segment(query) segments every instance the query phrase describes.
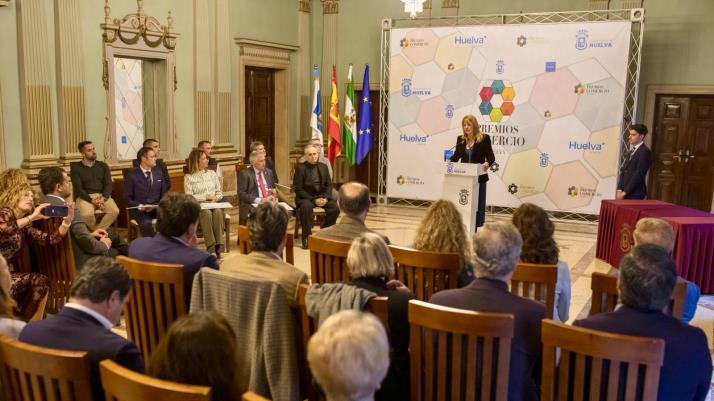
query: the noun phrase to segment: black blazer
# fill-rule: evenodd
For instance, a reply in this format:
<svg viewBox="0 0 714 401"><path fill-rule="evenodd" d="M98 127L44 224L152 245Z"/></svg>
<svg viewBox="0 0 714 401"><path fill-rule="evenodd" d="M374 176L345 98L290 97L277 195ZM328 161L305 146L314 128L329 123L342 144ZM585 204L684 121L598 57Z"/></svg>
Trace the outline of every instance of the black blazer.
<svg viewBox="0 0 714 401"><path fill-rule="evenodd" d="M546 315L545 307L540 303L511 294L508 290L508 286L505 282L487 279L476 279L466 287L458 289L445 290L435 293L429 302L434 304L481 312L504 313L512 314L514 318L514 335L511 345L510 367L508 401L537 401L539 397L541 342L541 321Z"/></svg>
<svg viewBox="0 0 714 401"><path fill-rule="evenodd" d="M91 378L93 398L96 401L104 400L104 394L101 384L98 365L103 359L110 359L127 368L140 373L144 373L144 364L142 354L133 343L105 328L100 322L90 315L80 310L64 307L56 316L51 316L44 320L30 321L18 336L20 341L44 347L56 349L87 352L91 367Z"/></svg>
<svg viewBox="0 0 714 401"><path fill-rule="evenodd" d="M471 152L470 158L467 157L466 150L466 146L462 136L458 137L456 142L454 155L450 159L451 162L473 163L480 164L487 160L490 166L495 162L495 156L492 148L490 136L488 134L484 134L484 139L478 143L474 143ZM488 174L479 175L478 182L481 183L489 181Z"/></svg>
<svg viewBox="0 0 714 401"><path fill-rule="evenodd" d="M171 186L170 178L166 164L165 164L163 159L157 159L156 162L156 166L160 168L166 178L167 186L167 193L170 189L170 184ZM138 160L134 159L132 161L132 167L136 168L140 166L140 164Z"/></svg>
<svg viewBox="0 0 714 401"><path fill-rule="evenodd" d="M237 179L237 191L240 201L239 211L240 215L240 220L244 222L251 210L253 201L259 197L259 185L257 181L255 170L251 165L251 167L241 170ZM264 168L263 175L267 189L275 188L275 180L272 171L267 168Z"/></svg>
<svg viewBox="0 0 714 401"><path fill-rule="evenodd" d="M312 200L319 197L330 199L332 198L332 184L328 169L326 165L319 162L314 165L305 162L297 166L293 178L293 187L296 195L295 200L297 205L302 199ZM320 183L317 187L313 185L310 172L312 168L316 168L320 179Z"/></svg>
<svg viewBox="0 0 714 401"><path fill-rule="evenodd" d="M126 174L124 184L125 197L128 207L138 206L140 204L158 204L161 199L169 190L169 179L167 174L166 176L158 164L150 170L153 180L150 185L140 167L135 168Z"/></svg>
<svg viewBox="0 0 714 401"><path fill-rule="evenodd" d="M660 372L658 395L658 401L678 400L697 401L704 400L711 385L712 369L712 360L708 348L706 336L701 329L682 322L659 311L642 311L623 305L613 312L598 314L582 320L575 321L574 326L626 335L660 338L665 340L664 362Z"/></svg>
<svg viewBox="0 0 714 401"><path fill-rule="evenodd" d="M622 165L620 172L617 189L625 192L625 199L643 199L647 196L646 177L648 171L651 165L651 150L642 143L627 161Z"/></svg>

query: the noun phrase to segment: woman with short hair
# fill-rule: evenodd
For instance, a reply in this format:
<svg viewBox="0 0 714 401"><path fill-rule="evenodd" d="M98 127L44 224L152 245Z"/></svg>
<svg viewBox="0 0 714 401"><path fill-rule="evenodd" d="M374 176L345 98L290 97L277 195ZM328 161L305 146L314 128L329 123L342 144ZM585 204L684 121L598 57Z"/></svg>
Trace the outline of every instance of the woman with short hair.
<svg viewBox="0 0 714 401"><path fill-rule="evenodd" d="M199 202L219 202L223 197L222 190L220 181L215 171L208 169L208 158L204 152L198 149L194 149L190 154L188 160L188 174L184 175L184 193L191 195ZM217 258L221 259L221 251L225 244L223 239L224 227L224 214L223 209L202 209L199 217L199 221L207 251L210 253L215 253Z"/></svg>

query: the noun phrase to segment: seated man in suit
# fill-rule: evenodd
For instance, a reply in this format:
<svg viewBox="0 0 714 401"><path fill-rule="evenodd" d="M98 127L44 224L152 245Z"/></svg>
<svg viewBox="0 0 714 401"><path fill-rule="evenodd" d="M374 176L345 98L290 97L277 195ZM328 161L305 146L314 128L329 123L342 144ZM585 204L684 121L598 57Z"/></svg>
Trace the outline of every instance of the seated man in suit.
<svg viewBox="0 0 714 401"><path fill-rule="evenodd" d="M259 205L249 217L247 224L251 239L252 251L249 255L240 255L221 266L221 271L241 273L263 279L277 281L284 290L291 304L295 304L297 296L297 288L299 284L308 283L308 277L304 272L292 265L282 261L282 256L285 245L288 220L288 215L282 207L273 202L267 202Z"/></svg>
<svg viewBox="0 0 714 401"><path fill-rule="evenodd" d="M166 178L167 184L167 193L170 189L171 183L169 177L168 169L163 159L159 157L160 153L160 148L158 140L151 138L149 138L144 140L142 147L148 148L152 149L155 153L156 157L156 167L160 168ZM134 159L132 162L132 166L136 168L140 166L140 160Z"/></svg>
<svg viewBox="0 0 714 401"><path fill-rule="evenodd" d="M521 254L522 238L515 226L509 222L500 221L486 224L474 235L475 273L476 279L464 288L440 291L433 295L430 302L439 305L483 312L512 314L514 318L514 334L511 345L510 370L508 396L508 401L537 401L539 397L539 362L542 348L540 339L541 333L541 321L546 315L545 307L537 302L509 293L509 283L513 272Z"/></svg>
<svg viewBox="0 0 714 401"><path fill-rule="evenodd" d="M102 360L109 359L125 367L140 373L144 372L144 364L141 352L134 344L110 330L120 322L122 310L128 299L132 282L128 273L115 259L106 257L95 257L87 261L84 268L75 278L70 290L70 298L58 314L43 320L33 321L27 324L19 336L20 341L44 347L63 350L87 352L92 374L91 378L93 398L95 401L104 399L104 393L101 384L98 365Z"/></svg>
<svg viewBox="0 0 714 401"><path fill-rule="evenodd" d="M164 175L164 171L157 165L157 161L156 154L152 148L144 147L137 152L137 158L140 167L136 167L125 176L124 187L125 196L127 204L131 208L129 211L130 218L134 220L138 223L142 236L147 237L153 237L155 233L153 226L152 221L156 216L156 209L160 200L168 191L168 187L169 177Z"/></svg>
<svg viewBox="0 0 714 401"><path fill-rule="evenodd" d="M314 235L316 237L349 242L364 232L374 232L366 227L365 222L367 214L371 205L369 190L367 186L358 182L349 182L342 185L338 193L337 204L343 216L337 224L319 231ZM385 236L380 234L386 243L390 244L389 239Z"/></svg>
<svg viewBox="0 0 714 401"><path fill-rule="evenodd" d="M72 181L75 200L78 211L90 229L100 228L105 230L114 223L119 214L119 210L115 202L111 197L112 187L112 181L110 169L106 163L96 160L97 156L94 146L91 141L83 141L79 143L78 148L83 157L79 162L71 163L70 174ZM99 224L96 223L95 214L96 209L105 213Z"/></svg>
<svg viewBox="0 0 714 401"><path fill-rule="evenodd" d="M191 196L183 193L169 192L160 200L157 212L157 234L152 237L143 237L132 241L129 247L129 257L150 262L183 264L185 299L188 307L194 277L201 267L207 267L218 269L218 263L216 257L203 250L197 248L197 242L196 231L201 208L198 202Z"/></svg>
<svg viewBox="0 0 714 401"><path fill-rule="evenodd" d="M318 155L317 162L325 164L329 172L330 180L333 176L333 170L330 161L325 156L323 150L323 145L322 141L318 138L311 138L308 143L308 145L312 145L316 148ZM306 156L302 156L298 161L298 163L303 163L307 160Z"/></svg>
<svg viewBox="0 0 714 401"><path fill-rule="evenodd" d="M616 197L618 199L645 199L647 195L646 178L648 172L651 164L651 151L643 142L648 130L646 126L642 124L635 124L630 127L628 140L629 138L630 149L627 158L621 167L618 182Z"/></svg>
<svg viewBox="0 0 714 401"><path fill-rule="evenodd" d="M276 183L279 183L279 181L275 167L275 163L271 158L267 156L267 153L264 144L260 141L253 141L250 145L250 150L251 154L256 151L261 153L265 155L265 167L271 171Z"/></svg>
<svg viewBox="0 0 714 401"><path fill-rule="evenodd" d="M314 206L325 208L326 215L322 228L328 227L334 224L339 214L339 210L332 196L332 182L326 165L318 162L318 148L308 144L304 149L305 162L297 165L293 179L293 186L295 193L295 200L298 214L302 228L302 248L307 250L307 238L311 233Z"/></svg>
<svg viewBox="0 0 714 401"><path fill-rule="evenodd" d="M664 360L660 372L658 392L658 401L679 400L703 401L706 397L711 385L712 369L712 360L708 349L707 338L702 330L682 322L661 311L668 303L676 282L675 263L666 250L659 246L651 244L642 244L634 247L631 252L622 259L619 266L618 292L622 304L612 312L597 314L582 320L575 321L574 326L626 335L661 338L665 341Z"/></svg>
<svg viewBox="0 0 714 401"><path fill-rule="evenodd" d="M643 218L638 220L633 235L635 245L646 244L652 244L662 246L670 255L674 247L674 232L672 228L668 223L661 219L655 218ZM701 293L699 287L694 283L686 280L681 277L677 277L677 281L684 281L687 287L686 296L683 312L682 320L687 323L693 318L696 311L698 301Z"/></svg>
<svg viewBox="0 0 714 401"><path fill-rule="evenodd" d="M105 230L101 229L90 231L86 223L80 214L75 212L70 228L76 271L81 271L87 259L94 256L108 256L127 255L128 245L113 227L109 227ZM40 199L40 203L48 203L52 205L75 207L65 202L72 194L72 183L67 173L61 167L47 167L39 170L38 179L43 195Z"/></svg>
<svg viewBox="0 0 714 401"><path fill-rule="evenodd" d="M240 216L238 224L245 225L249 215L254 209L253 205L268 202L272 202L277 200L274 195L275 191L275 180L272 171L266 168L266 161L264 152L254 151L249 156L251 167L241 170L237 179L237 191L240 201L239 212Z"/></svg>

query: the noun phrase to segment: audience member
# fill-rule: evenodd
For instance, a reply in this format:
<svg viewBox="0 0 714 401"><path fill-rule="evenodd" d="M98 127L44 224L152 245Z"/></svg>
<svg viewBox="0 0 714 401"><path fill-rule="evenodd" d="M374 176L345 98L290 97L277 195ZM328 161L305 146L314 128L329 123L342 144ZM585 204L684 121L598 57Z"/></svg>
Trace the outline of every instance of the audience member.
<svg viewBox="0 0 714 401"><path fill-rule="evenodd" d="M207 168L214 171L222 184L222 174L218 160L212 157L213 151L213 145L211 141L203 140L198 143L198 144L196 149L202 151L206 155L208 163Z"/></svg>
<svg viewBox="0 0 714 401"><path fill-rule="evenodd" d="M11 277L8 265L4 257L0 256L0 334L15 339L17 339L21 331L25 326L25 322L15 318L14 311L16 304L12 297L10 296L11 286Z"/></svg>
<svg viewBox="0 0 714 401"><path fill-rule="evenodd" d="M323 145L322 141L318 138L311 138L306 146L311 146L315 147L318 155L317 162L325 164L329 173L330 180L332 180L333 174L333 170L330 161L325 157L323 149ZM306 155L303 155L298 161L299 164L305 163L308 159Z"/></svg>
<svg viewBox="0 0 714 401"><path fill-rule="evenodd" d="M160 200L169 190L169 178L158 164L156 154L154 150L147 147L143 147L137 153L138 166L126 174L124 184L125 199L128 206L130 218L137 222L142 236L148 237L152 237L155 233L152 220L156 218L156 208Z"/></svg>
<svg viewBox="0 0 714 401"><path fill-rule="evenodd" d="M665 342L664 359L659 378L658 401L681 400L704 401L711 386L712 370L712 361L704 332L662 312L662 310L668 303L676 282L676 272L675 263L664 248L653 244L642 244L634 247L631 252L622 259L619 266L618 292L622 305L612 312L597 314L586 319L575 321L574 325L586 328L626 335L662 338Z"/></svg>
<svg viewBox="0 0 714 401"><path fill-rule="evenodd" d="M77 271L81 270L87 259L94 256L107 256L128 255L128 245L113 227L109 227L105 230L99 229L91 231L80 214L74 211L74 216L70 224L70 233L72 240L73 253L75 261L75 267ZM66 203L72 192L72 183L67 173L61 167L47 167L40 170L38 176L40 187L44 195L40 199L40 203L46 203L56 206L67 206L74 210L75 205Z"/></svg>
<svg viewBox="0 0 714 401"><path fill-rule="evenodd" d="M157 234L153 237L144 237L133 240L129 247L129 256L136 259L151 262L183 264L185 297L187 306L190 300L194 275L203 267L218 269L218 263L215 257L204 251L196 249L197 243L196 231L200 210L200 206L194 198L187 194L170 192L159 202L157 224Z"/></svg>
<svg viewBox="0 0 714 401"><path fill-rule="evenodd" d="M332 183L326 166L318 161L318 150L314 145L309 145L304 148L305 163L297 164L293 179L293 186L295 193L295 200L302 230L302 239L301 244L303 249L307 249L307 237L311 234L313 214L313 210L315 206L325 209L326 214L322 228L328 227L334 224L339 214L339 210L332 196Z"/></svg>
<svg viewBox="0 0 714 401"><path fill-rule="evenodd" d="M386 374L389 366L389 343L383 326L376 317L368 313L352 310L344 310L330 316L308 342L307 358L311 372L324 391L327 401L373 401L375 393Z"/></svg>
<svg viewBox="0 0 714 401"><path fill-rule="evenodd" d="M241 170L238 175L237 184L237 190L240 203L239 210L240 217L239 224L245 225L249 215L255 209L255 205L267 202L274 202L278 200L275 196L275 177L272 171L266 168L266 160L264 152L256 151L251 152L249 158L251 167Z"/></svg>
<svg viewBox="0 0 714 401"><path fill-rule="evenodd" d="M181 318L172 324L152 355L148 367L148 374L161 379L184 384L210 386L212 401L238 401L241 395L236 384L236 353L237 341L236 336L228 321L218 312L195 312Z"/></svg>
<svg viewBox="0 0 714 401"><path fill-rule="evenodd" d="M317 237L340 241L351 241L364 232L374 232L366 227L365 222L371 203L369 190L367 186L361 183L353 181L343 184L338 192L337 204L343 216L336 224L319 231L314 235ZM385 236L380 234L383 240L388 244L390 243L389 239Z"/></svg>
<svg viewBox="0 0 714 401"><path fill-rule="evenodd" d="M167 188L166 192L170 191L171 182L169 178L169 174L168 169L163 159L159 158L160 152L160 145L157 139L152 138L148 138L143 141L142 147L151 149L155 152L156 160L156 165L162 172L164 177L166 177L166 184ZM131 166L135 168L140 166L140 160L134 159Z"/></svg>
<svg viewBox="0 0 714 401"><path fill-rule="evenodd" d="M249 148L251 154L256 151L265 155L265 167L272 172L274 178L277 184L279 181L275 166L275 163L271 157L267 155L267 152L264 144L260 141L252 141Z"/></svg>
<svg viewBox="0 0 714 401"><path fill-rule="evenodd" d="M184 177L184 190L186 194L191 195L199 202L218 202L222 200L223 196L220 181L214 170L208 169L208 160L206 154L199 150L195 150L190 153L188 161L188 173ZM224 214L223 209L216 208L214 209L202 209L200 212L199 222L201 227L206 248L209 253L215 253L217 258L220 259L224 241L223 237L224 231Z"/></svg>
<svg viewBox="0 0 714 401"><path fill-rule="evenodd" d="M70 290L70 299L56 315L43 320L33 321L27 324L20 334L19 340L28 343L44 347L65 350L87 352L92 372L91 378L93 397L94 401L105 400L97 364L106 359L110 359L125 367L141 373L144 369L142 354L134 344L110 330L119 323L123 308L128 299L132 281L125 269L115 259L99 256L89 260L75 278Z"/></svg>
<svg viewBox="0 0 714 401"><path fill-rule="evenodd" d="M78 144L78 149L83 157L80 161L71 164L70 171L73 187L73 192L79 213L91 229L99 228L105 230L114 223L119 214L119 210L115 202L111 197L112 189L112 183L111 172L107 164L97 160L97 154L92 141L83 141ZM98 209L105 214L99 223L96 222L95 213Z"/></svg>
<svg viewBox="0 0 714 401"><path fill-rule="evenodd" d="M540 342L541 328L541 320L545 318L546 313L543 304L509 293L508 284L521 254L522 240L518 230L509 222L486 223L474 236L475 281L463 288L440 291L433 295L430 302L435 304L481 312L506 313L514 315L514 334L511 345L509 384L508 397L509 401L534 401L539 399L539 361L542 347Z"/></svg>
<svg viewBox="0 0 714 401"><path fill-rule="evenodd" d="M4 171L0 173L0 188L6 189L15 187L21 185L30 185L29 181L21 169L17 168L12 168Z"/></svg>
<svg viewBox="0 0 714 401"><path fill-rule="evenodd" d="M475 280L471 261L470 238L462 221L461 214L450 200L439 200L431 204L417 229L412 247L418 250L436 252L455 253L459 255L461 266L458 275L458 287L463 287Z"/></svg>
<svg viewBox="0 0 714 401"><path fill-rule="evenodd" d="M295 304L297 296L297 287L303 283L308 283L308 277L304 272L294 266L283 261L282 256L285 245L288 220L288 215L282 207L272 202L260 204L248 218L247 225L253 252L247 255L239 255L221 266L221 270L229 272L236 272L280 283L290 303Z"/></svg>
<svg viewBox="0 0 714 401"><path fill-rule="evenodd" d="M396 280L389 280L394 274L394 260L387 245L379 234L368 232L362 232L352 243L347 255L346 262L350 272L351 284L379 295L388 297L389 336L390 344L391 363L386 377L376 395L376 400L392 401L401 400L409 400L409 337L408 304L410 299L415 299L414 294L402 283Z"/></svg>
<svg viewBox="0 0 714 401"><path fill-rule="evenodd" d="M569 267L567 263L559 259L559 249L553 237L554 231L554 226L544 209L534 204L524 202L513 214L512 221L520 233L523 239L523 246L520 258L522 262L536 264L546 264L557 265L557 279L555 292L553 318L562 322L568 321L571 293L571 287Z"/></svg>
<svg viewBox="0 0 714 401"><path fill-rule="evenodd" d="M674 247L674 232L672 228L666 221L656 218L641 218L637 223L633 235L635 245L646 244L652 244L662 246L670 255ZM682 281L686 283L686 297L683 309L682 321L689 322L693 318L697 308L697 304L700 297L700 289L696 284L681 277L677 277L677 281Z"/></svg>

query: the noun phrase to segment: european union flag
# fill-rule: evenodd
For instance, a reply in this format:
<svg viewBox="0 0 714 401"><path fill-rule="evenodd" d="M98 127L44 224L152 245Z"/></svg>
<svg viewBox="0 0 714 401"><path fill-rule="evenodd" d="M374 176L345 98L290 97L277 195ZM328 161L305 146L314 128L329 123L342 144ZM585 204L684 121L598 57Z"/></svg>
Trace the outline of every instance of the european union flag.
<svg viewBox="0 0 714 401"><path fill-rule="evenodd" d="M356 164L361 164L373 146L374 138L371 122L371 109L369 89L369 66L365 65L364 76L362 84L362 92L360 98L360 103L357 127Z"/></svg>

